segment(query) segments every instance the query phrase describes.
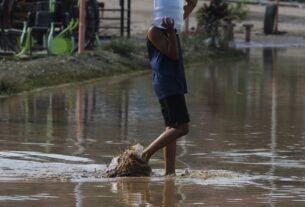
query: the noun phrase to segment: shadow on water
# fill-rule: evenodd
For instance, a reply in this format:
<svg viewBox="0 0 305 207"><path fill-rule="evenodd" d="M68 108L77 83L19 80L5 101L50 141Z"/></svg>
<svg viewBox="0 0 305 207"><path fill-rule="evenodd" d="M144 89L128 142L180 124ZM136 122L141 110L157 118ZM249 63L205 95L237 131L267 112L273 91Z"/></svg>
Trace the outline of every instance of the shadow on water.
<svg viewBox="0 0 305 207"><path fill-rule="evenodd" d="M291 49L275 48L259 49L244 49L248 54L244 60L228 60L211 63L194 65L186 71L189 85L188 104L192 120L190 134L178 141L178 176L171 178L162 177L163 159L161 152L155 155L151 162L155 174L150 178L133 178L103 179L92 175L99 171L103 171L111 159L127 146L139 142L145 146L160 133L163 126L158 104L152 91L149 74L127 75L104 79L90 83L48 89L0 99L0 178L1 182L0 197L0 205L17 206L22 202L22 206L45 205L56 206L107 206L193 206L260 206L264 207L305 206L305 163L304 159L305 139L305 97L304 49L297 48ZM185 173L184 168L189 168L189 174Z"/></svg>

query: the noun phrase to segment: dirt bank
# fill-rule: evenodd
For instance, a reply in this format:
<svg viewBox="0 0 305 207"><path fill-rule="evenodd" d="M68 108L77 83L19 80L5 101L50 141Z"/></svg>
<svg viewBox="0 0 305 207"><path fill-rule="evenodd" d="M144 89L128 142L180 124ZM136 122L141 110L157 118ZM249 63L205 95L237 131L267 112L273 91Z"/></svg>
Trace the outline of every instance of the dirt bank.
<svg viewBox="0 0 305 207"><path fill-rule="evenodd" d="M146 48L146 41L142 38L134 38L130 39L116 39L107 43L93 51L88 51L81 55L51 56L47 56L31 59L32 58L20 60L0 59L0 95L9 95L38 88L87 80L118 74L127 73L137 71L149 70L150 68ZM187 64L199 59L202 63L203 60L208 61L215 58L238 58L243 53L234 49L229 52L222 50L211 50L205 47L203 38L183 35L181 38L183 43L185 62Z"/></svg>
<svg viewBox="0 0 305 207"><path fill-rule="evenodd" d="M121 42L114 46L110 46L107 48L99 48L93 51L88 51L81 55L51 56L46 56L33 59L14 60L4 59L0 60L0 95L12 94L33 89L39 87L43 87L92 79L100 77L141 70L145 70L149 68L148 61L144 58L146 54L146 50L143 44L139 45L135 45L134 43L125 43ZM131 50L128 52L124 50ZM120 44L122 46L116 46Z"/></svg>

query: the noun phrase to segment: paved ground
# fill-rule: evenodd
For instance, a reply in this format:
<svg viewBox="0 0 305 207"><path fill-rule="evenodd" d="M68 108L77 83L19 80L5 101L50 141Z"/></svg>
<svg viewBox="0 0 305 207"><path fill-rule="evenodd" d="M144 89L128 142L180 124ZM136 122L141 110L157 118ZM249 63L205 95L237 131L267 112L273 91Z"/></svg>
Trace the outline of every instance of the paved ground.
<svg viewBox="0 0 305 207"><path fill-rule="evenodd" d="M279 31L283 31L287 32L287 35L290 35L305 36L305 9L303 8L287 7L280 7L279 10ZM250 6L249 7L250 13L249 17L246 21L254 24L254 32L257 34L262 34L263 30L263 21L265 9L265 5L252 5ZM241 28L240 27L242 23L239 23L238 26L237 30Z"/></svg>
<svg viewBox="0 0 305 207"><path fill-rule="evenodd" d="M285 31L288 33L285 35L300 36L305 36L305 6L301 5L300 7L293 7L281 6L279 10L280 14L279 23L279 31ZM131 32L132 35L141 34L145 34L146 30L151 23L153 6L153 0L132 0L131 27L132 27ZM253 37L262 35L263 21L265 9L265 5L248 5L250 13L249 17L246 21L240 22L236 22L235 32L238 34L243 33L243 29L242 24L248 22L254 24L254 33ZM106 3L106 8L119 8L119 0L108 0ZM197 23L193 13L190 19L190 27L196 27ZM207 1L199 0L198 4L196 8L197 9L205 3L209 3ZM109 22L103 22L107 25L114 24L118 24L115 22ZM104 15L114 15L114 13L109 13L109 12ZM109 29L104 32L111 32Z"/></svg>

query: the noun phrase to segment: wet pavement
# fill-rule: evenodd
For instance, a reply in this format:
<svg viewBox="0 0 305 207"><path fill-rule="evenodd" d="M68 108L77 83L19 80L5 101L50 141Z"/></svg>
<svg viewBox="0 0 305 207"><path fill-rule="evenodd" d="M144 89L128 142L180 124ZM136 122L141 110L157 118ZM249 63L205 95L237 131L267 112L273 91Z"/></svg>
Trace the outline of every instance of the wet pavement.
<svg viewBox="0 0 305 207"><path fill-rule="evenodd" d="M161 151L152 157L151 163L155 174L150 178L129 178L107 179L96 176L105 169L110 160L128 146L139 142L145 146L162 132L163 125L158 103L152 91L149 73L123 75L92 82L42 90L0 99L0 206L96 206L217 206L236 207L240 206L255 207L284 207L288 206L303 207L305 203L305 74L304 58L305 50L301 48L245 49L249 56L239 60L219 60L213 63L204 63L193 65L186 71L189 88L187 99L192 122L189 134L178 142L177 177L163 178L163 163Z"/></svg>

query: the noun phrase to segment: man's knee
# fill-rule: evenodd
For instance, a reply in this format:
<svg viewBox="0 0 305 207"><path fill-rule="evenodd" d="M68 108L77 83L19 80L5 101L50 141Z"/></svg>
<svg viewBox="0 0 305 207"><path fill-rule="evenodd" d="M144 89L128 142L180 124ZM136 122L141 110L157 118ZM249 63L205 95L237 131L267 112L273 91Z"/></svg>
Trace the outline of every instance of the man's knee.
<svg viewBox="0 0 305 207"><path fill-rule="evenodd" d="M189 124L188 123L184 123L178 126L181 136L184 136L189 133Z"/></svg>

